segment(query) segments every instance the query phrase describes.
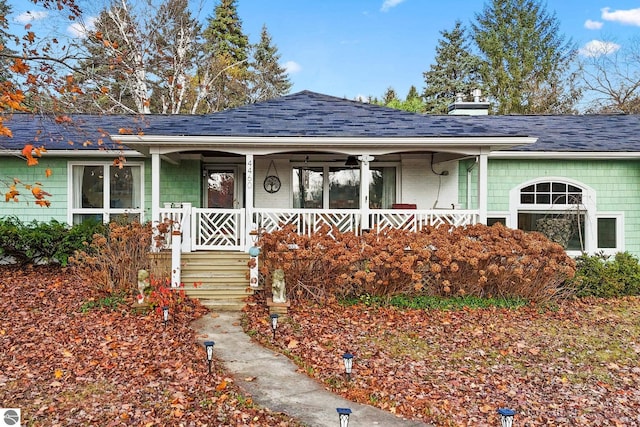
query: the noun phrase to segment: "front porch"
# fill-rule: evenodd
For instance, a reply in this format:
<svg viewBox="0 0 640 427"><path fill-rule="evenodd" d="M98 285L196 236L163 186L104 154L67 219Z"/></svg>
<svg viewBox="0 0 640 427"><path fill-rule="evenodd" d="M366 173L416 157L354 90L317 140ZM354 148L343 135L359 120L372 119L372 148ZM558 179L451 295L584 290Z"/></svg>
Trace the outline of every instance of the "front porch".
<svg viewBox="0 0 640 427"><path fill-rule="evenodd" d="M171 222L172 229L181 231L181 252L222 250L237 251L246 251L256 243L256 232L271 232L291 224L302 234L309 235L317 232L326 226L341 233L351 232L358 235L367 230L401 229L408 231L417 232L429 226L462 226L478 223L479 214L478 210L442 209L373 209L369 210L351 209L279 209L269 208L235 209L196 208L187 203L172 205L168 204L159 210L158 222ZM167 249L172 247L172 233L166 233L162 248Z"/></svg>

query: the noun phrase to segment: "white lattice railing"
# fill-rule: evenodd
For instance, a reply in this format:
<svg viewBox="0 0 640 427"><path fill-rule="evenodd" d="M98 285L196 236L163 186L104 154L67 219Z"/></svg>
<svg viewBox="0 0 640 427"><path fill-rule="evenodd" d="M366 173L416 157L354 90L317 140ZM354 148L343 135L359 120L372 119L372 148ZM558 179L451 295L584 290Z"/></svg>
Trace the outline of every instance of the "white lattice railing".
<svg viewBox="0 0 640 427"><path fill-rule="evenodd" d="M211 250L223 249L230 250L245 250L245 209L215 209L193 208L191 218L191 229L194 237L192 246L194 250L202 249Z"/></svg>
<svg viewBox="0 0 640 427"><path fill-rule="evenodd" d="M190 222L191 208L191 204L185 204L166 204L164 208L159 208L159 213L160 217L158 223L166 223L171 224L171 229L163 235L164 239L161 249L168 249L172 247L172 235L171 231L176 230L180 230L182 234L183 251L188 252L190 251L190 246L191 226Z"/></svg>
<svg viewBox="0 0 640 427"><path fill-rule="evenodd" d="M423 229L428 226L437 226L441 225L456 226L475 224L478 216L476 211L458 210L371 210L371 225L376 227L380 230L388 228L399 229L416 232Z"/></svg>
<svg viewBox="0 0 640 427"><path fill-rule="evenodd" d="M324 224L337 229L341 232L353 232L357 234L361 234L361 214L359 210L288 209L270 209L254 208L253 222L258 228L268 232L280 229L283 225L294 224L300 233L308 235L318 231ZM453 226L461 226L477 223L478 211L460 210L371 210L369 214L371 227L375 227L380 230L390 228L416 232L428 226L448 225Z"/></svg>
<svg viewBox="0 0 640 427"><path fill-rule="evenodd" d="M273 209L255 208L253 211L253 222L259 229L269 232L277 230L286 225L293 224L300 234L309 235L319 231L323 226L328 225L333 231L334 227L340 232L359 232L360 216L360 212L356 210L334 210L312 209Z"/></svg>
<svg viewBox="0 0 640 427"><path fill-rule="evenodd" d="M188 203L180 207L166 207L160 209L160 221L171 220L173 228L182 232L182 252L188 252L195 250L245 250L247 232L246 227L246 211L242 209L214 209L192 208ZM266 232L270 232L280 229L285 225L293 224L300 234L309 235L319 231L326 225L341 232L353 232L358 235L362 232L361 225L361 214L360 210L286 209L253 208L252 228L256 227ZM380 230L392 228L416 232L430 225L462 226L477 223L478 211L464 210L376 210L369 210L369 225ZM171 248L171 233L168 232L163 247L165 249Z"/></svg>

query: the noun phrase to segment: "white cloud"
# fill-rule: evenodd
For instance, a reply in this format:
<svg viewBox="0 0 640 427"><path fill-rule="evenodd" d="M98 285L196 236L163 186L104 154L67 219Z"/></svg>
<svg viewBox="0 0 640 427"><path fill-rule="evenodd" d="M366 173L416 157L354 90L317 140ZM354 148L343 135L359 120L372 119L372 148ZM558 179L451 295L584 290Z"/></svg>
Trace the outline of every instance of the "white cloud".
<svg viewBox="0 0 640 427"><path fill-rule="evenodd" d="M621 46L615 43L606 41L596 40L592 40L579 49L579 54L583 56L590 57L597 57L614 53L619 50Z"/></svg>
<svg viewBox="0 0 640 427"><path fill-rule="evenodd" d="M34 21L46 19L49 13L45 11L27 11L20 14L14 18L15 22L22 24L27 24Z"/></svg>
<svg viewBox="0 0 640 427"><path fill-rule="evenodd" d="M302 68L299 64L294 61L287 61L284 65L285 71L289 74L294 74L299 72L303 69Z"/></svg>
<svg viewBox="0 0 640 427"><path fill-rule="evenodd" d="M87 38L87 32L91 31L95 29L95 23L97 19L96 17L89 17L83 22L75 22L67 27L67 32L71 35L76 38Z"/></svg>
<svg viewBox="0 0 640 427"><path fill-rule="evenodd" d="M626 25L640 26L640 8L624 10L618 10L610 11L610 7L606 7L601 10L602 14L601 16L603 20L617 22L621 24Z"/></svg>
<svg viewBox="0 0 640 427"><path fill-rule="evenodd" d="M383 12L387 12L387 11L403 2L405 0L384 0L380 10Z"/></svg>
<svg viewBox="0 0 640 427"><path fill-rule="evenodd" d="M603 24L602 22L596 21L594 21L589 19L584 23L584 27L587 29L592 30L598 30L602 28Z"/></svg>

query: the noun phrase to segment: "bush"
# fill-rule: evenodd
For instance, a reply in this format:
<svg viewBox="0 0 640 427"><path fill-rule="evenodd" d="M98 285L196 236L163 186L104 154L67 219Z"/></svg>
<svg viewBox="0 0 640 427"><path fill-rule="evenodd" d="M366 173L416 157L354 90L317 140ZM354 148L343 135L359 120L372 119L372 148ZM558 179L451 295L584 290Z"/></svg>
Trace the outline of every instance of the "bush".
<svg viewBox="0 0 640 427"><path fill-rule="evenodd" d="M150 270L149 252L152 239L152 229L150 224L142 224L135 222L121 224L113 222L108 225L103 234L95 234L90 244L83 250L78 252L70 259L70 263L75 266L78 274L82 279L92 285L100 292L107 294L119 294L126 295L137 289L137 272L141 269Z"/></svg>
<svg viewBox="0 0 640 427"><path fill-rule="evenodd" d="M540 233L527 233L497 225L491 227L480 225L454 228L430 227L419 233L400 230L374 230L361 236L327 229L311 236L299 236L291 226L263 235L260 241L263 251L261 273L268 278L278 268L285 270L288 298L322 300L330 298L358 297L364 295L389 299L395 295L465 296L522 298L534 301L544 302L564 296L569 292L563 285L567 278L573 277L575 264L559 245L550 241Z"/></svg>
<svg viewBox="0 0 640 427"><path fill-rule="evenodd" d="M580 297L586 297L590 296L610 298L615 297L640 295L640 265L637 258L627 252L618 252L613 259L602 254L590 255L582 255L576 259L576 275L569 283L575 287L576 295Z"/></svg>
<svg viewBox="0 0 640 427"><path fill-rule="evenodd" d="M23 266L27 264L54 263L66 266L69 259L75 251L83 248L84 243L90 241L93 234L98 231L102 230L104 226L100 223L94 222L88 222L71 227L66 224L53 220L49 223L33 221L28 224L23 224L17 217L6 217L0 219L0 256L11 257L16 264Z"/></svg>

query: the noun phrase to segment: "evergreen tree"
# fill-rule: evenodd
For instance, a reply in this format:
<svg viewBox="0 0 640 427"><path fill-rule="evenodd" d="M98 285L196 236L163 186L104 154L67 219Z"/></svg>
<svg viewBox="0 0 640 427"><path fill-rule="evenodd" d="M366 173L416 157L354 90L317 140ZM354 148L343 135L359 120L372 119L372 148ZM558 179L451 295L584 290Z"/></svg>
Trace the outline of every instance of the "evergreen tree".
<svg viewBox="0 0 640 427"><path fill-rule="evenodd" d="M399 101L396 91L391 87L389 87L385 92L382 99L381 104L387 106L385 105L389 105L392 101Z"/></svg>
<svg viewBox="0 0 640 427"><path fill-rule="evenodd" d="M476 15L476 23L472 24L474 39L481 54L482 61L480 71L488 95L495 101L495 108L499 114L527 114L564 112L571 111L579 93L573 87L574 78L568 72L576 51L571 41L566 41L564 36L559 32L559 23L555 15L546 11L540 0L491 0L481 13Z"/></svg>
<svg viewBox="0 0 640 427"><path fill-rule="evenodd" d="M278 64L280 57L277 51L277 47L273 43L265 25L262 29L260 42L255 47L252 64L253 72L252 71L250 94L251 102L256 102L278 97L288 93L292 85L284 68Z"/></svg>
<svg viewBox="0 0 640 427"><path fill-rule="evenodd" d="M479 72L480 66L480 58L472 53L465 31L460 21L456 21L454 28L450 31L441 31L442 38L438 42L436 49L435 64L430 65L430 70L423 73L425 84L423 95L425 102L425 111L430 114L447 114L448 106L455 100L456 94L461 93L469 97L473 89L482 89L482 84Z"/></svg>
<svg viewBox="0 0 640 427"><path fill-rule="evenodd" d="M204 66L210 67L209 74L213 76L212 89L208 95L209 110L217 111L245 104L248 100L248 91L247 82L248 78L249 44L248 37L242 32L242 23L237 12L236 0L222 0L215 8L214 16L209 18L208 25L203 34L204 38L204 49L209 55L209 59ZM199 75L207 72L206 71L199 71Z"/></svg>

